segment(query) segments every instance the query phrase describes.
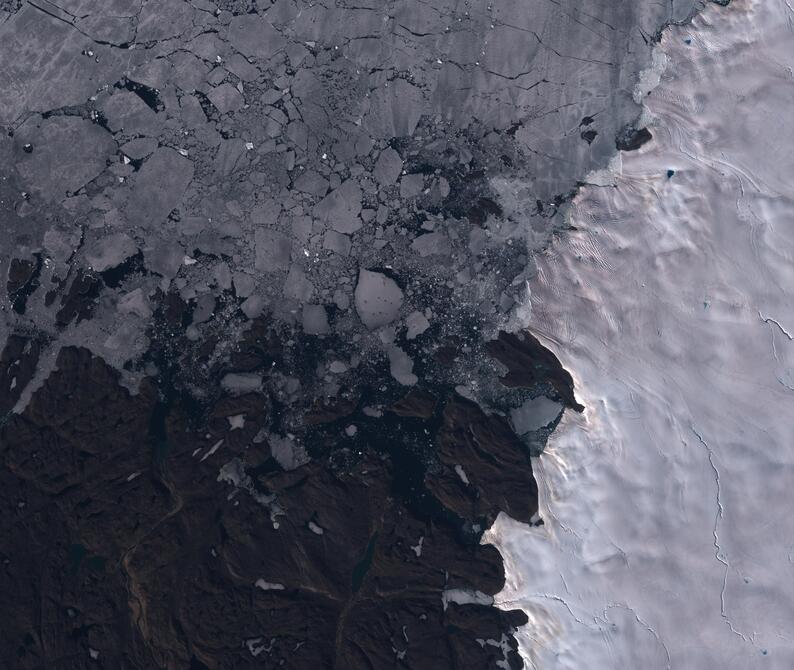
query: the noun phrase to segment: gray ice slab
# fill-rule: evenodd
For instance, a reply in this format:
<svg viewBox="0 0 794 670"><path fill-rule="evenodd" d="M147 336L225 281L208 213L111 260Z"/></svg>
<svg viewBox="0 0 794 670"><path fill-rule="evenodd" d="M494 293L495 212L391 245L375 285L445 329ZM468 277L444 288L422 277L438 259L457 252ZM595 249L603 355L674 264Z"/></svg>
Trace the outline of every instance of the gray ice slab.
<svg viewBox="0 0 794 670"><path fill-rule="evenodd" d="M412 198L416 197L421 193L424 186L424 175L420 174L407 174L402 177L400 184L400 195L404 198Z"/></svg>
<svg viewBox="0 0 794 670"><path fill-rule="evenodd" d="M149 304L147 297L141 288L137 288L121 297L117 304L117 310L122 314L134 314L142 318L146 319L152 316L152 310Z"/></svg>
<svg viewBox="0 0 794 670"><path fill-rule="evenodd" d="M303 172L295 181L294 185L297 190L303 192L322 197L326 194L329 186L329 181L317 172L312 170Z"/></svg>
<svg viewBox="0 0 794 670"><path fill-rule="evenodd" d="M409 340L415 339L419 335L423 333L430 327L430 323L424 314L418 311L414 311L407 316L405 321L407 327L406 338Z"/></svg>
<svg viewBox="0 0 794 670"><path fill-rule="evenodd" d="M221 380L222 387L233 394L240 395L251 392L255 392L261 389L262 381L261 375L250 373L228 373Z"/></svg>
<svg viewBox="0 0 794 670"><path fill-rule="evenodd" d="M362 225L359 215L362 207L362 190L354 179L348 179L319 202L314 209L314 213L317 218L327 223L337 232L350 234L360 229Z"/></svg>
<svg viewBox="0 0 794 670"><path fill-rule="evenodd" d="M152 271L160 275L169 279L173 278L177 273L183 264L185 255L185 250L179 243L169 240L155 239L149 238L154 242L148 247L144 248L144 260L147 267Z"/></svg>
<svg viewBox="0 0 794 670"><path fill-rule="evenodd" d="M158 143L155 138L136 138L126 143L120 147L120 152L133 160L139 160L148 157L157 149Z"/></svg>
<svg viewBox="0 0 794 670"><path fill-rule="evenodd" d="M245 101L244 97L236 87L228 83L225 83L210 90L206 96L221 114L238 111L244 105Z"/></svg>
<svg viewBox="0 0 794 670"><path fill-rule="evenodd" d="M80 232L75 229L70 230L53 228L47 231L44 235L44 247L49 257L59 264L67 261L78 247L80 243Z"/></svg>
<svg viewBox="0 0 794 670"><path fill-rule="evenodd" d="M293 263L284 282L283 293L285 297L296 300L300 302L307 302L312 298L315 288L313 283L306 276L303 270L297 264Z"/></svg>
<svg viewBox="0 0 794 670"><path fill-rule="evenodd" d="M127 219L134 224L146 228L158 227L164 221L171 211L179 205L185 192L193 177L194 168L192 162L171 148L161 147L151 157L146 160L136 178L125 212Z"/></svg>
<svg viewBox="0 0 794 670"><path fill-rule="evenodd" d="M356 310L362 322L371 330L387 325L396 319L403 301L403 292L392 279L383 274L367 270L360 270L358 281L355 291L355 302Z"/></svg>
<svg viewBox="0 0 794 670"><path fill-rule="evenodd" d="M387 86L380 86L368 99L368 112L364 118L365 126L378 136L392 137L397 136L408 136L412 135L426 106L423 93L420 88L402 79L396 79Z"/></svg>
<svg viewBox="0 0 794 670"><path fill-rule="evenodd" d="M85 256L90 268L97 272L103 272L117 266L136 253L138 248L134 240L125 233L113 233L89 244Z"/></svg>
<svg viewBox="0 0 794 670"><path fill-rule="evenodd" d="M510 417L514 428L517 434L522 435L546 426L558 418L562 410L562 406L558 403L544 396L539 397L525 401L521 406L510 411Z"/></svg>
<svg viewBox="0 0 794 670"><path fill-rule="evenodd" d="M432 255L448 255L451 251L451 247L448 237L442 233L435 232L425 234L417 237L411 244L412 249L418 253L422 257L426 257Z"/></svg>
<svg viewBox="0 0 794 670"><path fill-rule="evenodd" d="M257 269L266 272L285 270L289 267L292 243L286 235L270 229L257 229L255 233L256 255L255 265Z"/></svg>
<svg viewBox="0 0 794 670"><path fill-rule="evenodd" d="M108 126L114 133L121 131L128 136L143 135L156 135L163 121L138 95L129 91L123 90L116 92L103 103L101 110Z"/></svg>
<svg viewBox="0 0 794 670"><path fill-rule="evenodd" d="M292 470L306 463L310 460L304 448L293 440L287 437L270 434L267 439L269 445L274 459L286 470Z"/></svg>
<svg viewBox="0 0 794 670"><path fill-rule="evenodd" d="M137 30L136 39L141 42L160 40L185 34L192 26L196 11L191 4L180 0L159 0L155 2L147 2L142 5Z"/></svg>
<svg viewBox="0 0 794 670"><path fill-rule="evenodd" d="M269 21L254 14L241 14L233 17L228 27L228 33L227 37L230 44L242 54L252 58L267 58L285 46L286 40L280 35Z"/></svg>
<svg viewBox="0 0 794 670"><path fill-rule="evenodd" d="M307 304L303 306L302 317L302 322L304 331L309 334L316 335L325 334L329 332L329 327L327 315L325 308L321 305Z"/></svg>
<svg viewBox="0 0 794 670"><path fill-rule="evenodd" d="M234 289L238 297L244 298L250 296L254 290L255 286L255 280L247 273L240 271L234 273L233 278Z"/></svg>
<svg viewBox="0 0 794 670"><path fill-rule="evenodd" d="M251 209L251 219L254 224L264 224L270 226L275 225L281 212L281 203L275 200L269 199Z"/></svg>
<svg viewBox="0 0 794 670"><path fill-rule="evenodd" d="M373 170L373 175L378 182L383 186L389 186L395 183L401 174L403 167L403 161L399 154L391 147L387 147L380 154Z"/></svg>
<svg viewBox="0 0 794 670"><path fill-rule="evenodd" d="M59 200L65 198L68 192L74 192L101 173L105 168L108 160L115 154L117 146L111 135L99 125L78 117L58 116L45 119L33 116L18 129L15 139L20 147L29 144L32 149L29 153L20 150L16 164L16 168L28 190L48 200Z"/></svg>
<svg viewBox="0 0 794 670"><path fill-rule="evenodd" d="M26 111L44 111L84 103L103 83L117 81L127 64L119 51L96 44L66 23L26 3L20 10L0 26L0 92L0 124L10 124ZM101 56L98 60L86 57L81 53L86 49L92 49Z"/></svg>
<svg viewBox="0 0 794 670"><path fill-rule="evenodd" d="M249 319L253 319L259 316L263 311L266 303L263 297L259 295L252 295L245 300L244 300L240 307L243 312Z"/></svg>
<svg viewBox="0 0 794 670"><path fill-rule="evenodd" d="M330 250L342 256L348 256L350 252L352 244L350 239L348 236L329 229L324 235L323 240L323 248Z"/></svg>

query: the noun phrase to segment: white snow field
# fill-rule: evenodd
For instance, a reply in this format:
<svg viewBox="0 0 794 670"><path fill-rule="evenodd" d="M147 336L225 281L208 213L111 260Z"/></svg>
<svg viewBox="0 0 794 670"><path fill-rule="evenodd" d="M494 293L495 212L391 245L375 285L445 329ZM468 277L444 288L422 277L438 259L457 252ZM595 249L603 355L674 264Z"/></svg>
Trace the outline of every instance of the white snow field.
<svg viewBox="0 0 794 670"><path fill-rule="evenodd" d="M578 399L588 408L582 417L568 412L535 466L541 492L542 527L529 528L502 515L486 537L505 555L508 582L496 601L505 608L525 608L531 622L518 633L527 668L563 670L702 670L794 669L794 139L794 10L789 0L735 0L726 8L711 6L690 25L666 30L657 57L662 81L647 95L659 74L645 73L642 92L653 140L638 151L624 154L577 196L570 220L577 229L558 239L541 259L532 292L532 326L576 378Z"/></svg>

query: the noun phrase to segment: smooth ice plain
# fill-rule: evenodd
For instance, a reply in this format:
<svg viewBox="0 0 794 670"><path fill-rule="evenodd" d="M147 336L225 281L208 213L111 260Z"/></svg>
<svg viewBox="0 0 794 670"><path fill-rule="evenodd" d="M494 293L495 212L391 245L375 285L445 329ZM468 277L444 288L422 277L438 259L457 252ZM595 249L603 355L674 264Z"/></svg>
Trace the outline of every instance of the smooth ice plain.
<svg viewBox="0 0 794 670"><path fill-rule="evenodd" d="M550 669L794 669L794 229L794 11L787 0L734 0L728 8L711 6L690 24L666 30L656 56L657 71L644 74L640 90L654 140L637 152L622 155L578 195L570 217L575 229L555 243L539 261L538 277L532 286L532 325L576 378L578 398L588 408L582 417L568 412L536 465L544 525L531 529L502 515L487 537L505 555L508 581L497 602L527 610L531 622L519 632L527 667Z"/></svg>

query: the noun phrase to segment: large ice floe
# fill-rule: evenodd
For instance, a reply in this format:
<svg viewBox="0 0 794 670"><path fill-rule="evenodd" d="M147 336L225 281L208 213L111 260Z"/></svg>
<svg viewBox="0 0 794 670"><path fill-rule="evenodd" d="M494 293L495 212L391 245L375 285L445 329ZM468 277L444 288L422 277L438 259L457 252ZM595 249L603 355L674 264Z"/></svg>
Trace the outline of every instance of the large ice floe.
<svg viewBox="0 0 794 670"><path fill-rule="evenodd" d="M542 256L532 291L532 326L574 375L585 414L567 413L536 464L543 524L529 528L502 515L486 538L505 555L508 582L496 601L506 608L524 607L531 621L519 634L528 668L581 669L794 669L794 264L794 10L787 0L736 0L727 8L711 6L690 24L665 30L655 59L658 69L643 76L640 89L654 141L615 160L610 171L595 175L577 197L570 216L573 229Z"/></svg>

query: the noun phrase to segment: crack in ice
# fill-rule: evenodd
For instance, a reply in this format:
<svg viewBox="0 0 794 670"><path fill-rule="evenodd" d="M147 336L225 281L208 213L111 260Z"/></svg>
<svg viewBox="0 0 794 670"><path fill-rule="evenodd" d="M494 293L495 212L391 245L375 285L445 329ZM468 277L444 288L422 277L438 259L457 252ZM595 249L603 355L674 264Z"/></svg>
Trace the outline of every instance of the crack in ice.
<svg viewBox="0 0 794 670"><path fill-rule="evenodd" d="M794 337L775 319L771 317L765 317L759 309L758 313L761 320L768 324L774 324L786 338L790 341L794 341Z"/></svg>
<svg viewBox="0 0 794 670"><path fill-rule="evenodd" d="M624 609L632 614L637 622L653 635L653 636L659 644L664 650L667 660L667 670L671 670L672 665L672 661L669 649L656 630L649 624L645 620L641 618L634 608L625 603L610 603L603 611L603 617L606 622L608 620L607 613L607 609L614 608Z"/></svg>
<svg viewBox="0 0 794 670"><path fill-rule="evenodd" d="M564 598L555 594L543 593L532 593L527 595L525 599L499 601L500 606L507 605L516 605L520 606L527 599L534 598L550 600L561 603L573 619L579 624L589 629L593 630L593 625L589 624L585 621L576 616L569 604ZM596 628L602 630L601 626L595 623Z"/></svg>
<svg viewBox="0 0 794 670"><path fill-rule="evenodd" d="M724 567L723 581L720 594L720 613L732 632L745 641L750 641L747 636L736 629L726 612L725 595L727 588L727 580L730 564L726 558L720 543L719 534L719 523L724 517L724 509L721 497L721 480L719 471L715 463L713 450L696 428L692 424L691 429L707 452L708 460L715 476L717 511L715 517L713 531L713 543L715 550L715 557Z"/></svg>

